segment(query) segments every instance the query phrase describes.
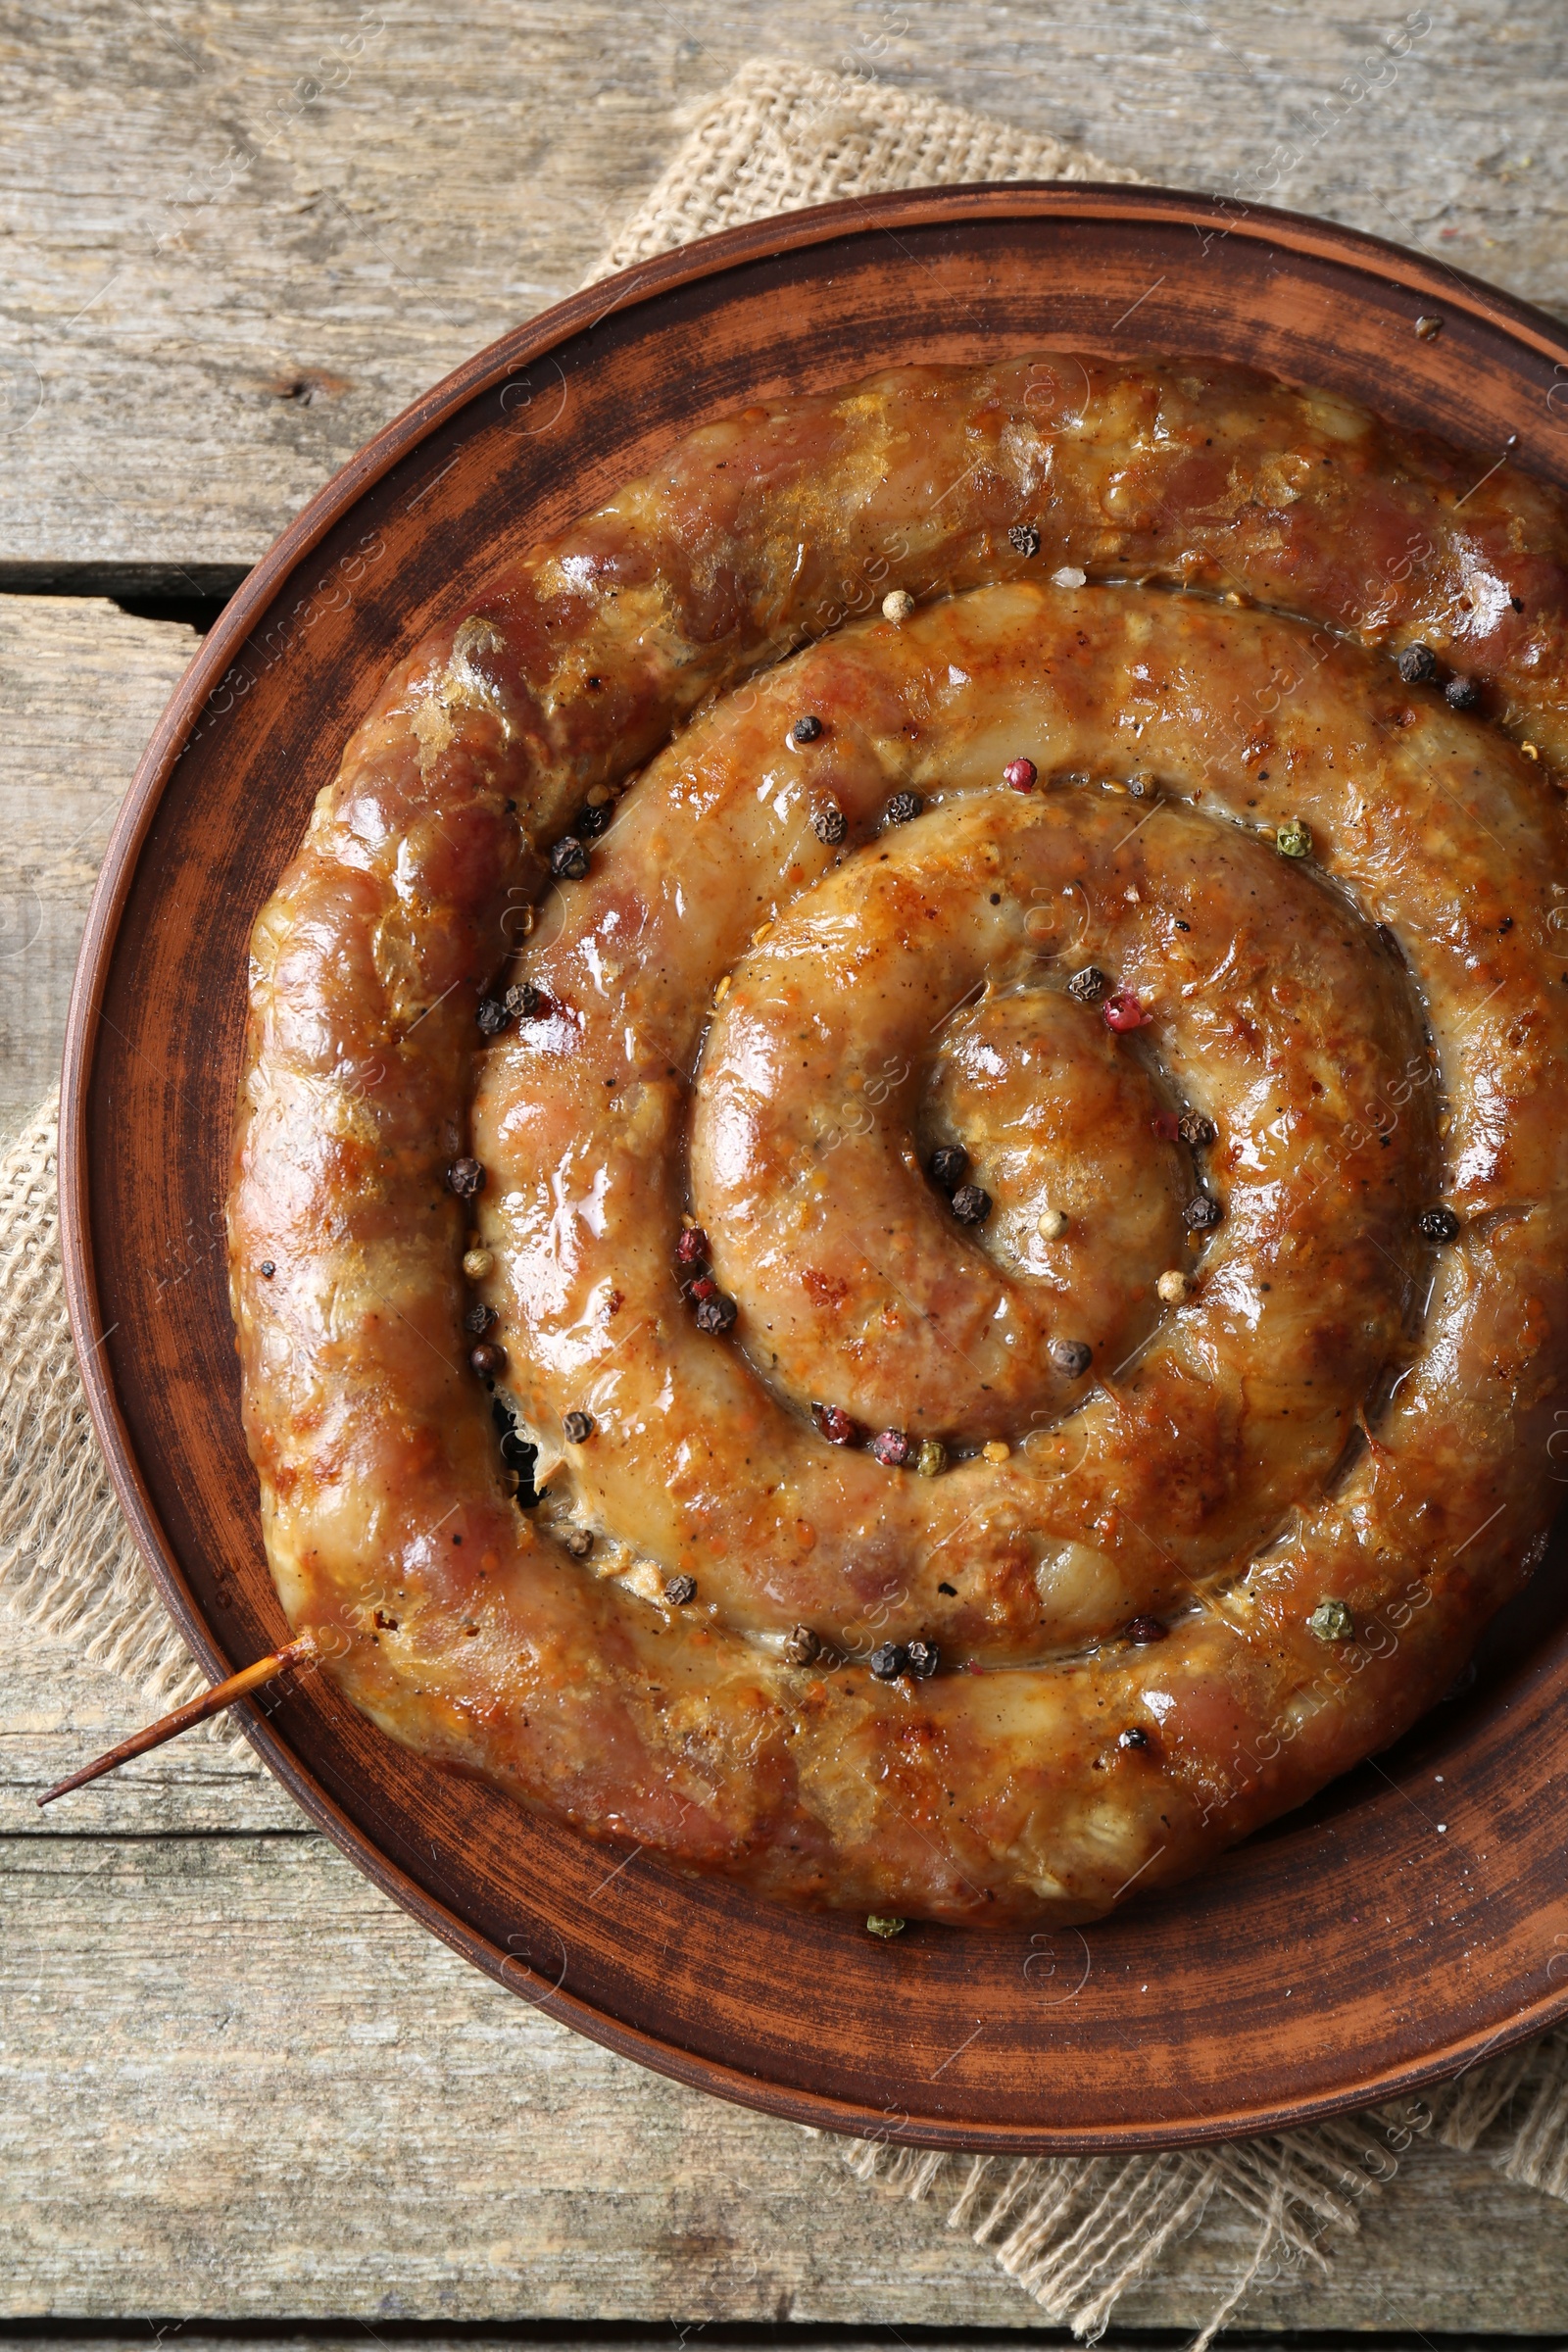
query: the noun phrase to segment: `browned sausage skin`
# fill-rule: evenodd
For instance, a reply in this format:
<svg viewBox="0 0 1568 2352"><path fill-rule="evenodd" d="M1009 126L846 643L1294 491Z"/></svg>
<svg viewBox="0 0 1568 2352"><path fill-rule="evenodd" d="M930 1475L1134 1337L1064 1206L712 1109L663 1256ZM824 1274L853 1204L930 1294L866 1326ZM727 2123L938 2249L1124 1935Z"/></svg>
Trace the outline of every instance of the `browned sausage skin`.
<svg viewBox="0 0 1568 2352"><path fill-rule="evenodd" d="M1126 369L1054 356L977 373L918 369L704 429L575 531L527 559L394 677L259 924L229 1233L248 1422L275 1575L291 1620L344 1628L343 1686L391 1733L564 1817L789 1898L960 1920L1093 1916L1137 1884L1174 1879L1392 1736L1436 1695L1533 1554L1552 1498L1545 1449L1564 1346L1565 1190L1550 1084L1568 1013L1557 958L1563 821L1537 753L1560 756L1563 520L1545 492L1426 443L1404 442L1340 402L1200 362ZM567 820L651 759L579 879L549 897L523 961L536 999L473 1073L474 1016ZM503 1387L555 1465L539 1514L510 1499L464 1315L491 1306ZM1421 644L1483 686L1490 726L1344 638ZM827 1443L811 1404L948 1447L940 1477ZM734 1329L698 1331L674 1255L684 1213L702 1221ZM994 1206L965 1230L922 1170L935 1143L963 1143ZM864 1658L877 1639L940 1644L937 1677L877 1683ZM1093 960L1136 1007L1124 1035L1065 984ZM488 1182L466 1208L445 1174L471 1148ZM1194 1159L1173 1127L1183 1107L1218 1131ZM875 616L890 586L925 600L902 625ZM1441 1200L1462 1228L1446 1246L1417 1228ZM803 1621L841 1662L792 1663ZM470 1287L459 1267L471 1229L494 1260ZM1224 1215L1189 1236L1184 1212L1200 1191ZM1059 1339L1092 1348L1087 1375L1052 1361ZM1277 833L1303 821L1313 856L1282 858ZM1054 571L1162 585L1055 586ZM1226 609L1219 588L1302 617Z"/></svg>

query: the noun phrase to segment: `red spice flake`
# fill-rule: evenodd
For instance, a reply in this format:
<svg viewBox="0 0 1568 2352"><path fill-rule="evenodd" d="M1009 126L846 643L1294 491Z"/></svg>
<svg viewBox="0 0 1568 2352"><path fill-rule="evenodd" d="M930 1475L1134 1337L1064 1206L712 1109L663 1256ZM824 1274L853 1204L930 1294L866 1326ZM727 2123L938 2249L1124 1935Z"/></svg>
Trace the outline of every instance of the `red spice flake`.
<svg viewBox="0 0 1568 2352"><path fill-rule="evenodd" d="M1131 1031L1151 1023L1152 1016L1144 1009L1135 993L1120 989L1106 1000L1102 1008L1105 1022L1112 1031L1119 1033Z"/></svg>
<svg viewBox="0 0 1568 2352"><path fill-rule="evenodd" d="M1038 778L1038 770L1034 762L1026 758L1018 758L1006 763L1003 771L1003 779L1008 787L1021 793L1026 793L1032 790Z"/></svg>
<svg viewBox="0 0 1568 2352"><path fill-rule="evenodd" d="M1152 1131L1158 1139L1169 1142L1178 1140L1180 1132L1180 1120L1178 1114L1172 1111L1165 1111L1158 1114L1152 1123Z"/></svg>

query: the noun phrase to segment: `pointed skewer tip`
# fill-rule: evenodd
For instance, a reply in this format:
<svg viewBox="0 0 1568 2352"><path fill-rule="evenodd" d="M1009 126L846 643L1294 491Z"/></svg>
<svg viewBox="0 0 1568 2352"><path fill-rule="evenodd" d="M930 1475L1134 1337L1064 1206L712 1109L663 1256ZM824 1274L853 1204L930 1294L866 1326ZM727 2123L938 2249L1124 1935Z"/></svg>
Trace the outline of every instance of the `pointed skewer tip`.
<svg viewBox="0 0 1568 2352"><path fill-rule="evenodd" d="M322 1653L317 1636L308 1630L283 1646L215 1685L205 1693L140 1731L36 1798L39 1808L112 1771L124 1762L167 1742L296 1666L317 1659Z"/></svg>

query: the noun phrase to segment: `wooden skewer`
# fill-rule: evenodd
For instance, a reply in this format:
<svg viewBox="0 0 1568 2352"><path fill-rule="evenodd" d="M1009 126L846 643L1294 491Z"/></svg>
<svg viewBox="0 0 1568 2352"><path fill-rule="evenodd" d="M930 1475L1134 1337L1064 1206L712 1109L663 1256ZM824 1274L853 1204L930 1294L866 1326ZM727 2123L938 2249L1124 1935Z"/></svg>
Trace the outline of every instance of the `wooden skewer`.
<svg viewBox="0 0 1568 2352"><path fill-rule="evenodd" d="M301 1663L317 1659L321 1654L316 1635L307 1631L286 1645L223 1680L203 1694L132 1736L79 1771L67 1778L36 1800L40 1807L118 1768L122 1763L172 1740Z"/></svg>

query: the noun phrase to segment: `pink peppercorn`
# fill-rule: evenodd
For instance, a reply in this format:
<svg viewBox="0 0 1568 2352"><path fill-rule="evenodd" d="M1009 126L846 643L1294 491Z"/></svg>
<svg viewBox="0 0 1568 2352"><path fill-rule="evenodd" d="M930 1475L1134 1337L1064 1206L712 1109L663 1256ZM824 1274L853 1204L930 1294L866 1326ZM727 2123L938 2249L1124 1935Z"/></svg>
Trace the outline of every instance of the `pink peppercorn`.
<svg viewBox="0 0 1568 2352"><path fill-rule="evenodd" d="M1034 762L1026 758L1019 758L1007 762L1003 771L1003 779L1012 789L1019 792L1030 792L1037 781L1038 771Z"/></svg>
<svg viewBox="0 0 1568 2352"><path fill-rule="evenodd" d="M677 1262L683 1267L691 1267L706 1262L709 1256L708 1237L701 1227L691 1227L682 1231L676 1246Z"/></svg>
<svg viewBox="0 0 1568 2352"><path fill-rule="evenodd" d="M876 1459L886 1467L906 1467L913 1459L917 1449L906 1433L891 1428L881 1432L873 1439L871 1449Z"/></svg>
<svg viewBox="0 0 1568 2352"><path fill-rule="evenodd" d="M828 1404L815 1403L812 1407L813 1418L819 1431L830 1443L841 1446L850 1446L857 1442L858 1433L856 1423L842 1408Z"/></svg>
<svg viewBox="0 0 1568 2352"><path fill-rule="evenodd" d="M1114 1032L1126 1032L1149 1024L1152 1016L1146 1012L1134 992L1123 990L1115 993L1106 1000L1102 1008L1106 1024Z"/></svg>

